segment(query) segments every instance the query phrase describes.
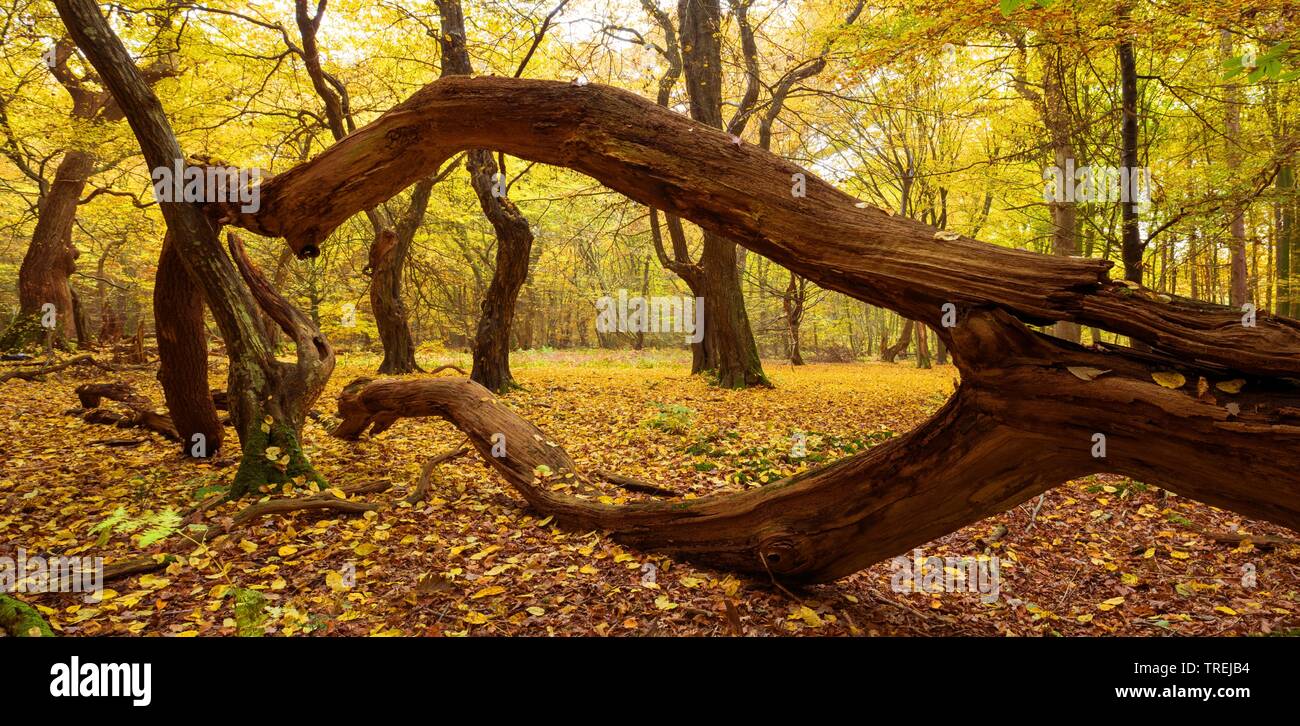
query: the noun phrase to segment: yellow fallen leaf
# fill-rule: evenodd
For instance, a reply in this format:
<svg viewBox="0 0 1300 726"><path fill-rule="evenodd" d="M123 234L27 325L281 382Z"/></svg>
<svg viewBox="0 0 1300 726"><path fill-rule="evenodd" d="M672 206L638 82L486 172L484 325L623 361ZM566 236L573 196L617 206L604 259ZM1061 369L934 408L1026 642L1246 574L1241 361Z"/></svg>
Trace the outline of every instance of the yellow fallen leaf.
<svg viewBox="0 0 1300 726"><path fill-rule="evenodd" d="M1091 381L1099 376L1111 371L1105 370L1090 367L1072 367L1067 367L1067 371L1076 377L1086 381Z"/></svg>
<svg viewBox="0 0 1300 726"><path fill-rule="evenodd" d="M1234 616L1238 615L1237 611L1229 607L1223 606L1216 606L1214 610L1225 614Z"/></svg>
<svg viewBox="0 0 1300 726"><path fill-rule="evenodd" d="M1216 383L1215 386L1218 390L1231 394L1236 394L1240 392L1244 386L1246 382L1244 379L1231 379L1233 380L1224 381Z"/></svg>
<svg viewBox="0 0 1300 726"><path fill-rule="evenodd" d="M284 545L279 548L277 552L282 557L286 557L295 554L298 550L297 546L291 545Z"/></svg>
<svg viewBox="0 0 1300 726"><path fill-rule="evenodd" d="M669 600L666 595L660 595L655 599L654 603L657 608L663 610L669 610L677 608L678 604Z"/></svg>
<svg viewBox="0 0 1300 726"><path fill-rule="evenodd" d="M473 594L470 599L475 600L494 595L505 593L505 588L500 586L491 586L480 590Z"/></svg>
<svg viewBox="0 0 1300 726"><path fill-rule="evenodd" d="M1185 377L1180 373L1172 371L1163 371L1150 374L1152 379L1161 386L1171 389L1177 389L1185 385L1186 381Z"/></svg>
<svg viewBox="0 0 1300 726"><path fill-rule="evenodd" d="M824 625L824 621L815 611L808 607L801 605L794 609L790 619L801 619L804 623L810 627L820 627Z"/></svg>
<svg viewBox="0 0 1300 726"><path fill-rule="evenodd" d="M536 606L531 606L525 610L530 614L539 617L545 614L545 610L543 608Z"/></svg>

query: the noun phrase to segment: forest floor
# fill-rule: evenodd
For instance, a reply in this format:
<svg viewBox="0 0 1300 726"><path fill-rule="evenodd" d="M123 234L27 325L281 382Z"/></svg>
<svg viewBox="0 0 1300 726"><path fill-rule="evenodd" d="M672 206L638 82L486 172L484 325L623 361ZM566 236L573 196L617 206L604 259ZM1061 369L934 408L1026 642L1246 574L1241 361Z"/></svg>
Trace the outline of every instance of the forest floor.
<svg viewBox="0 0 1300 726"><path fill-rule="evenodd" d="M108 565L152 552L176 556L165 569L110 581L99 602L85 602L81 594L24 594L62 635L228 635L243 633L381 635L965 635L1240 634L1300 632L1300 545L1284 543L1271 548L1214 541L1204 530L1296 537L1294 533L1114 476L1090 477L1049 491L1034 517L1036 500L922 546L924 556L998 559L1001 575L996 599L973 592L894 592L895 563L884 562L838 582L786 592L765 581L740 578L625 548L595 532L565 532L527 508L509 486L471 454L440 465L426 504L402 503L427 458L457 446L465 439L443 421L406 419L378 437L350 444L330 437L320 421L309 421L304 435L308 454L333 487L392 481L390 490L356 497L382 506L368 513L304 512L261 518L203 546L175 517L233 478L233 459L189 464L159 435L84 423L64 412L77 404L73 388L86 381L125 380L159 403L163 399L151 369L109 374L71 369L40 383L12 380L0 385L0 408L9 412L0 424L0 554L103 556ZM716 390L690 374L681 356L558 352L520 354L513 367L524 388L504 400L566 448L581 468L613 470L696 496L745 489L873 445L913 427L945 402L958 373L950 366L918 371L909 363L819 364L796 368L777 361L765 362L775 390ZM316 409L329 420L338 391L355 376L372 375L376 357L345 354ZM222 524L247 503L209 509L206 521ZM805 432L806 457L790 456L799 431ZM639 497L610 486L605 493L615 501ZM223 368L212 375L213 388L225 388Z"/></svg>

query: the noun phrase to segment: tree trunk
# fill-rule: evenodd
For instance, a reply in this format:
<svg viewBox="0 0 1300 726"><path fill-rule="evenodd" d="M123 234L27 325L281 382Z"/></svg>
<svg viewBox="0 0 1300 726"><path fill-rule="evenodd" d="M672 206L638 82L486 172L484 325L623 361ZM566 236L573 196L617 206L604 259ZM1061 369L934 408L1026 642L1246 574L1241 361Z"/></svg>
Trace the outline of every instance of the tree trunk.
<svg viewBox="0 0 1300 726"><path fill-rule="evenodd" d="M1064 184L1071 185L1075 182L1068 172L1077 162L1073 138L1073 114L1068 102L1066 81L1073 76L1073 68L1065 58L1065 52L1060 44L1052 44L1044 53L1043 112L1056 169L1061 173ZM1052 252L1061 257L1070 257L1079 255L1077 232L1077 209L1072 199L1049 201L1053 232ZM1054 335L1076 343L1081 341L1081 329L1071 321L1057 321Z"/></svg>
<svg viewBox="0 0 1300 726"><path fill-rule="evenodd" d="M371 312L374 317L384 353L378 372L389 374L405 374L422 370L417 362L406 309L401 297L402 274L413 238L426 209L432 181L423 180L414 188L406 216L395 225L385 209L378 207L366 210L374 235L369 254ZM295 0L295 18L302 43L296 51L302 59L314 89L322 101L327 125L335 141L342 139L355 125L345 89L336 77L328 77L321 64L317 38L326 3L321 0L313 13L307 0ZM316 326L320 322L313 316Z"/></svg>
<svg viewBox="0 0 1300 726"><path fill-rule="evenodd" d="M1239 309L1249 302L1244 210L1240 204L1233 202L1231 208L1229 251L1230 255L1230 277L1229 300L1231 306ZM1240 164L1240 125L1241 91L1239 83L1229 82L1225 90L1225 127L1226 165L1230 177L1234 177ZM1230 31L1224 30L1220 32L1220 53L1226 57L1232 55L1232 39Z"/></svg>
<svg viewBox="0 0 1300 726"><path fill-rule="evenodd" d="M881 358L883 362L894 363L899 355L904 354L908 349L913 338L914 320L907 319L896 343L892 345L882 346Z"/></svg>
<svg viewBox="0 0 1300 726"><path fill-rule="evenodd" d="M1300 204L1295 201L1294 165L1286 164L1280 168L1275 184L1279 194L1278 232L1277 236L1275 272L1277 292L1276 314L1293 317L1300 316L1300 287L1293 278L1292 271L1296 255L1300 253L1300 229L1297 225L1297 215L1300 211Z"/></svg>
<svg viewBox="0 0 1300 726"><path fill-rule="evenodd" d="M718 385L729 388L770 385L764 373L746 310L738 272L735 242L705 229L699 265L700 279L698 286L692 286L695 295L704 299L704 339L695 372L707 372L714 376ZM678 9L681 39L683 68L689 97L691 118L714 128L723 129L722 105L721 36L719 0L679 0Z"/></svg>
<svg viewBox="0 0 1300 726"><path fill-rule="evenodd" d="M804 307L806 300L806 280L791 272L790 278L782 300L784 316L790 340L790 363L797 366L805 364L801 354L800 328L804 313Z"/></svg>
<svg viewBox="0 0 1300 726"><path fill-rule="evenodd" d="M166 403L180 440L183 455L201 458L214 456L223 444L223 430L208 387L208 352L205 326L203 297L195 294L194 287L173 237L169 233L164 240L155 280L153 306L160 361L157 377L163 389Z"/></svg>
<svg viewBox="0 0 1300 726"><path fill-rule="evenodd" d="M1138 167L1138 99L1136 62L1134 48L1128 27L1129 11L1127 7L1123 10L1124 27L1120 29L1123 36L1118 48L1121 83L1121 166L1128 171L1129 184L1127 189L1121 189L1121 201L1122 233L1121 250L1125 279L1144 286L1143 271L1145 246L1141 238L1138 215L1138 199L1130 196L1137 189Z"/></svg>
<svg viewBox="0 0 1300 726"><path fill-rule="evenodd" d="M426 179L414 186L407 220L403 220L396 231L384 229L370 251L371 284L369 292L372 310L385 356L377 372L387 374L403 374L423 370L416 361L415 346L401 292L404 264L418 226L424 215L433 184L432 179Z"/></svg>
<svg viewBox="0 0 1300 726"><path fill-rule="evenodd" d="M19 316L0 339L0 349L15 349L38 345L43 338L46 330L41 324L44 305L53 304L55 313L54 330L58 341L76 340L76 329L69 278L74 271L77 252L71 241L71 233L79 200L94 167L95 159L92 152L74 149L66 152L59 164L53 182L41 202L36 226L31 241L19 269Z"/></svg>
<svg viewBox="0 0 1300 726"><path fill-rule="evenodd" d="M512 376L509 365L511 330L518 296L527 277L533 237L528 221L507 195L506 182L491 153L483 150L471 150L466 158L472 186L485 216L493 226L497 240L496 263L492 279L484 296L473 348L471 378L495 393L503 393L517 386ZM463 16L459 0L438 0L442 31L439 42L443 58L442 77L473 74L473 70L466 44Z"/></svg>
<svg viewBox="0 0 1300 726"><path fill-rule="evenodd" d="M926 326L922 325L915 325L916 345L916 367L922 369L928 369L932 368L932 361L929 350L928 341L928 332Z"/></svg>

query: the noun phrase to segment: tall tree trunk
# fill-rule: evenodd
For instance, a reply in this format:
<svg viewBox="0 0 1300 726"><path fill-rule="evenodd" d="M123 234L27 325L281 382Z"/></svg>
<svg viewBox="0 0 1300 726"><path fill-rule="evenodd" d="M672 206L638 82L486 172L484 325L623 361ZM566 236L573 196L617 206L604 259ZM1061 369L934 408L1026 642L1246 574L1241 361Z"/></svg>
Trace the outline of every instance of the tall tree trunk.
<svg viewBox="0 0 1300 726"><path fill-rule="evenodd" d="M406 309L401 297L402 274L412 239L427 207L428 190L414 189L407 213L402 221L394 223L387 211L380 206L365 211L374 233L369 256L371 309L385 354L377 372L388 374L404 374L422 370L418 364ZM295 17L302 43L300 48L294 49L302 59L314 89L323 102L327 125L335 141L344 138L355 126L346 90L338 79L327 74L321 64L317 37L327 0L319 0L313 13L308 0L295 0ZM413 226L407 228L407 222L413 219Z"/></svg>
<svg viewBox="0 0 1300 726"><path fill-rule="evenodd" d="M703 235L703 249L700 257L701 283L695 294L704 299L705 311L702 368L716 376L717 385L729 388L770 385L764 373L747 314L736 264L737 256L735 242L706 230ZM719 0L679 0L678 8L683 66L690 105L691 118L714 128L723 129L722 105L721 32Z"/></svg>
<svg viewBox="0 0 1300 726"><path fill-rule="evenodd" d="M1233 202L1230 208L1231 213L1229 250L1230 254L1230 278L1229 301L1231 306L1239 308L1249 302L1244 210L1240 204ZM1230 82L1226 86L1225 131L1226 163L1230 179L1235 177L1241 159L1240 142L1240 122L1241 90L1239 84ZM1233 48L1231 33L1224 29L1220 34L1220 52L1225 58L1232 55Z"/></svg>
<svg viewBox="0 0 1300 726"><path fill-rule="evenodd" d="M1063 183L1072 185L1075 181L1066 171L1075 167L1077 161L1073 139L1073 115L1067 94L1067 80L1073 77L1073 66L1065 59L1065 51L1060 44L1052 43L1044 52L1044 67L1043 100L1044 118L1050 140L1054 163L1062 175ZM1049 206L1052 218L1053 235L1052 252L1061 257L1070 257L1079 255L1077 232L1077 209L1073 200L1051 201ZM1081 328L1072 321L1057 321L1054 335L1076 343L1081 341Z"/></svg>
<svg viewBox="0 0 1300 726"><path fill-rule="evenodd" d="M790 340L790 360L792 365L800 366L805 364L801 354L800 328L804 313L804 307L806 299L806 280L791 272L787 288L782 300L784 315Z"/></svg>
<svg viewBox="0 0 1300 726"><path fill-rule="evenodd" d="M414 341L408 321L408 314L401 296L403 273L413 240L426 211L435 179L431 177L420 181L414 186L406 215L398 221L396 230L383 229L378 240L371 248L369 265L371 273L370 296L371 305L385 356L377 372L385 374L402 374L422 370L416 361Z"/></svg>
<svg viewBox="0 0 1300 726"><path fill-rule="evenodd" d="M485 216L493 226L497 240L496 263L492 279L484 295L473 348L471 378L491 391L502 393L516 387L509 365L511 329L519 293L527 277L533 237L528 221L507 195L506 181L490 151L474 150L468 153L467 164L472 186ZM441 76L471 75L473 71L466 44L463 15L460 0L438 0L442 33L439 38L443 62Z"/></svg>
<svg viewBox="0 0 1300 726"><path fill-rule="evenodd" d="M223 445L223 429L208 386L208 351L204 321L204 297L195 294L194 286L172 235L168 234L164 239L154 285L153 309L160 363L157 375L175 428L180 437L182 454L196 458L212 457Z"/></svg>
<svg viewBox="0 0 1300 726"><path fill-rule="evenodd" d="M1300 287L1293 276L1292 269L1296 262L1296 255L1300 253L1300 230L1297 226L1297 216L1300 211L1300 205L1295 198L1295 188L1294 165L1285 163L1279 170L1275 185L1279 195L1278 225L1275 271L1277 296L1276 313L1300 319Z"/></svg>
<svg viewBox="0 0 1300 726"><path fill-rule="evenodd" d="M1136 62L1134 48L1128 25L1129 11L1126 6L1123 15L1122 39L1118 48L1121 85L1121 166L1128 171L1128 176L1121 175L1121 179L1127 178L1130 183L1121 192L1122 238L1121 249L1125 279L1142 285L1145 246L1141 238L1138 215L1138 199L1131 195L1138 189L1138 99Z"/></svg>
<svg viewBox="0 0 1300 726"><path fill-rule="evenodd" d="M916 346L916 364L917 368L926 369L932 368L932 359L929 351L928 338L928 329L924 324L915 326Z"/></svg>

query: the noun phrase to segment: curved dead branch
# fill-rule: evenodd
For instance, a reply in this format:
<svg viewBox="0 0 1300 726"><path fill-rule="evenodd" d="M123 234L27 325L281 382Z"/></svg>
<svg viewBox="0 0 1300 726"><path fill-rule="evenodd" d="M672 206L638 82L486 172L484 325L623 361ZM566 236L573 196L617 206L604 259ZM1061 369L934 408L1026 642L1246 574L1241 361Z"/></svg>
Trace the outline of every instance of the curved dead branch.
<svg viewBox="0 0 1300 726"><path fill-rule="evenodd" d="M501 78L448 78L435 82L317 157L262 185L262 208L252 215L218 204L209 213L266 235L283 236L297 253L309 256L344 219L386 200L461 150L484 148L587 173L616 191L742 244L816 283L929 325L950 346L963 379L952 399L924 425L877 448L760 489L702 500L605 505L570 494L583 480L565 451L478 386L459 380L355 381L340 395L341 437L380 433L404 416L442 416L466 432L483 457L536 508L574 526L606 529L630 544L729 568L806 581L831 580L999 512L1072 478L1099 471L1126 474L1215 505L1298 528L1300 512L1300 322L1261 313L1252 324L1237 310L1166 296L1108 278L1109 261L1036 255L959 237L858 202L795 165L624 91L606 87ZM1080 346L1034 333L1025 324L1071 321L1131 336L1147 349ZM505 435L507 456L492 456L493 434ZM802 174L806 194L791 191ZM949 312L956 312L956 326L943 325Z"/></svg>
<svg viewBox="0 0 1300 726"><path fill-rule="evenodd" d="M1132 336L1162 352L1259 375L1300 376L1300 322L1260 313L1254 327L1243 326L1241 311L1161 297L1108 280L1109 261L1048 256L996 246L947 233L857 201L798 166L625 91L609 87L523 79L447 77L433 83L313 159L263 184L260 211L245 214L234 205L212 205L211 214L265 235L284 237L298 255L313 255L328 234L351 215L387 200L464 149L488 148L526 159L575 169L640 202L690 220L763 255L823 286L924 322L948 339L941 320L946 302L962 308L997 306L1028 322L1072 321ZM794 175L804 175L806 194L792 194Z"/></svg>

